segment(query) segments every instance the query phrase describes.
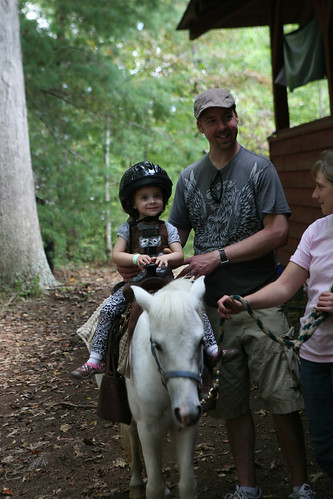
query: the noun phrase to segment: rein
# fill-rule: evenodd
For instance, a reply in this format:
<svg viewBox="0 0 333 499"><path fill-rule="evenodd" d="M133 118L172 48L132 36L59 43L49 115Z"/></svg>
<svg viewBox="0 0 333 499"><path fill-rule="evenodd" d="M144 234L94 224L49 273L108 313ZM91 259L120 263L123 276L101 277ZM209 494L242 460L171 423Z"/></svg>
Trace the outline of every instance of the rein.
<svg viewBox="0 0 333 499"><path fill-rule="evenodd" d="M285 338L279 338L272 332L265 327L261 320L254 311L248 301L235 293L231 298L241 302L249 314L257 324L259 327L268 337L284 346L293 347L297 354L302 344L310 338L317 328L328 316L328 312L322 312L317 310L317 308L313 308L310 314L305 323L302 327L299 335L297 339L293 340ZM333 283L330 288L330 292L333 292Z"/></svg>
<svg viewBox="0 0 333 499"><path fill-rule="evenodd" d="M201 345L201 361L200 370L198 374L188 371L183 370L167 371L165 372L161 366L157 356L155 345L152 339L150 337L151 348L152 354L154 358L159 372L161 376L162 383L166 388L166 380L173 377L181 377L194 379L200 386L202 385L203 363L203 345Z"/></svg>

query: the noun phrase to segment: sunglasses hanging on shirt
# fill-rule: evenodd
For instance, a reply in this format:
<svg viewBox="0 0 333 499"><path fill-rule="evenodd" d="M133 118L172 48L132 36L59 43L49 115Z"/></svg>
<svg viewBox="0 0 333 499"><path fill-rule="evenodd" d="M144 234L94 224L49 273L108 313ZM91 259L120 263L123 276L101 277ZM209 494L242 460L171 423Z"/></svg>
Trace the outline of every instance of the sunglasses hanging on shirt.
<svg viewBox="0 0 333 499"><path fill-rule="evenodd" d="M210 188L210 193L213 200L218 204L221 200L223 192L223 183L222 176L220 171L217 171L213 177L211 181Z"/></svg>

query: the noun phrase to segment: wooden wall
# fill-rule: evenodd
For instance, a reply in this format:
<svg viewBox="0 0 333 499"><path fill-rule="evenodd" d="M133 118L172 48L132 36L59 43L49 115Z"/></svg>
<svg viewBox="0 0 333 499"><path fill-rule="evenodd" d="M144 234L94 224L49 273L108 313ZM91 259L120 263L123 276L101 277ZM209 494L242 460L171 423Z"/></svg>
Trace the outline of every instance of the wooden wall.
<svg viewBox="0 0 333 499"><path fill-rule="evenodd" d="M312 199L312 194L314 187L314 182L311 175L311 166L318 158L321 152L326 149L333 149L333 117L329 117L289 129L285 129L278 132L273 136L269 138L270 157L276 168L280 177L292 214L289 220L289 237L287 245L278 251L278 258L281 264L285 266L294 252L302 234L309 224L323 215L317 201Z"/></svg>

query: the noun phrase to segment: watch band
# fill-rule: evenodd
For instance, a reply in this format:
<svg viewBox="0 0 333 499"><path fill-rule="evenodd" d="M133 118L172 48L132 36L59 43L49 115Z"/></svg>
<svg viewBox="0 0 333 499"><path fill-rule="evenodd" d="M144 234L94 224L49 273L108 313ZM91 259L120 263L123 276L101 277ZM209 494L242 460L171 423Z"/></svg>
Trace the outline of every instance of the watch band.
<svg viewBox="0 0 333 499"><path fill-rule="evenodd" d="M219 251L220 259L220 263L223 264L228 264L229 262L229 261L226 255L224 248L222 248L217 251Z"/></svg>

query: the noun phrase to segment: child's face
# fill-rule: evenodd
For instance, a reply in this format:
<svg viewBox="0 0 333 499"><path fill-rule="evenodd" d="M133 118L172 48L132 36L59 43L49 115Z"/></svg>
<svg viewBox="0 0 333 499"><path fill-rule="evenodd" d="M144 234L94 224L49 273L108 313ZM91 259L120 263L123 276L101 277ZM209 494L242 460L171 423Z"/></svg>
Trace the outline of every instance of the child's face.
<svg viewBox="0 0 333 499"><path fill-rule="evenodd" d="M140 219L149 216L153 217L158 215L163 209L163 197L162 188L155 186L146 186L137 190L134 196L133 207L135 209L138 211Z"/></svg>

